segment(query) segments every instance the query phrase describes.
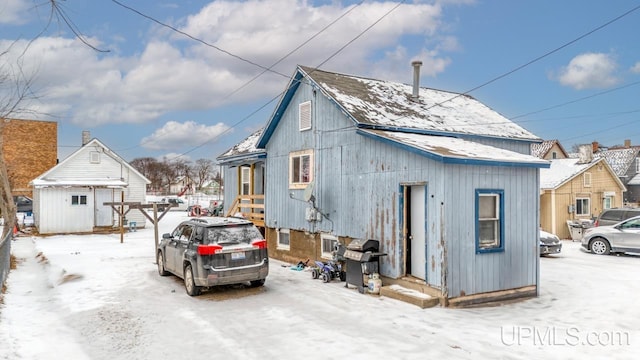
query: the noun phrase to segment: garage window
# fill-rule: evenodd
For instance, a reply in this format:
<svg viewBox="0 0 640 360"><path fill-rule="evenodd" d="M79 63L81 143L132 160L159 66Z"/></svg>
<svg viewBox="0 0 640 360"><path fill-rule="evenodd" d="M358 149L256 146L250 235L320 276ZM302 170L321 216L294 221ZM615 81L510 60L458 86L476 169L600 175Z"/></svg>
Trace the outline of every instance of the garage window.
<svg viewBox="0 0 640 360"><path fill-rule="evenodd" d="M86 205L87 203L87 196L85 195L72 195L71 200L71 204L74 205Z"/></svg>
<svg viewBox="0 0 640 360"><path fill-rule="evenodd" d="M503 190L486 189L477 189L476 192L476 253L496 252L500 252L504 251L504 194Z"/></svg>
<svg viewBox="0 0 640 360"><path fill-rule="evenodd" d="M322 252L321 257L327 259L332 259L333 257L333 252L338 242L338 238L332 235L326 234L321 234L322 250Z"/></svg>

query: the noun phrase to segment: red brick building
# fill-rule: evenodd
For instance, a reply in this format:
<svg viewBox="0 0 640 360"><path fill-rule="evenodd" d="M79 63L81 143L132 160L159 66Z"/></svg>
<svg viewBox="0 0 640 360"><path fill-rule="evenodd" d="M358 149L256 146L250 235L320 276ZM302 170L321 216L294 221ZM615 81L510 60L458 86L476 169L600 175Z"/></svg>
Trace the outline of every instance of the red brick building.
<svg viewBox="0 0 640 360"><path fill-rule="evenodd" d="M15 119L0 119L0 135L2 139L4 158L13 195L24 195L32 197L32 190L29 186L29 182L57 164L57 122Z"/></svg>

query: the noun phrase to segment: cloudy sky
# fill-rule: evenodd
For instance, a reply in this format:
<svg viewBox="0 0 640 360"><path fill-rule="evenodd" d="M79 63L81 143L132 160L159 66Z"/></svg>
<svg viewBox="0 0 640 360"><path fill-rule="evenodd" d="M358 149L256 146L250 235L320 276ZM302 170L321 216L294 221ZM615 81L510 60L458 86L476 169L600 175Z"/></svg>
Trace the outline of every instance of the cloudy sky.
<svg viewBox="0 0 640 360"><path fill-rule="evenodd" d="M640 27L640 10L636 1L612 1L550 0L528 1L454 0L428 1L314 1L310 0L186 1L76 0L56 1L59 11L53 11L48 0L3 0L0 6L0 70L11 77L21 74L31 82L31 94L14 117L58 121L59 159L63 159L79 147L83 129L88 131L128 161L139 157L174 158L182 155L190 159L214 158L266 123L297 64L348 74L408 83L412 82L411 60L423 60L421 84L427 87L468 93L543 139L559 139L565 147L596 140L609 147L628 139L640 146L638 95L640 91L640 48L636 43ZM0 100L11 99L13 81L0 82Z"/></svg>

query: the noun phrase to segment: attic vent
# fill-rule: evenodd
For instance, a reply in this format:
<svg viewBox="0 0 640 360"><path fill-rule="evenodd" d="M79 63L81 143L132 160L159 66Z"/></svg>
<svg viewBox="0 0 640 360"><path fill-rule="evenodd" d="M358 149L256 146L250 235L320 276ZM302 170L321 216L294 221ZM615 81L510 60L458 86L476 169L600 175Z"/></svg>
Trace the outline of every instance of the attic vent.
<svg viewBox="0 0 640 360"><path fill-rule="evenodd" d="M311 101L308 101L303 103L299 104L299 129L300 131L307 130L311 129Z"/></svg>
<svg viewBox="0 0 640 360"><path fill-rule="evenodd" d="M100 153L95 151L94 151L90 153L90 162L96 164L100 163Z"/></svg>

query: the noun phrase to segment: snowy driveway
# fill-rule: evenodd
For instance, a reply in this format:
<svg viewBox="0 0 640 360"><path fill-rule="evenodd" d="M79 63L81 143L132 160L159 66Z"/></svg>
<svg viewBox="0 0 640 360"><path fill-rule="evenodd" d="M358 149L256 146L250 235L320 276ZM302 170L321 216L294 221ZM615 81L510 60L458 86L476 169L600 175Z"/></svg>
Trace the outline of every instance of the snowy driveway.
<svg viewBox="0 0 640 360"><path fill-rule="evenodd" d="M23 259L17 270L10 272L7 291L0 309L0 359L302 359L414 359L437 358L462 359L630 359L640 352L640 310L636 298L640 293L640 256L597 256L580 251L578 242L565 241L561 255L541 259L541 295L537 298L498 306L467 309L432 308L424 309L388 298L362 294L337 281L327 284L312 279L309 272L291 270L287 264L272 260L266 286L256 289L229 288L216 290L194 298L187 296L179 278L158 276L153 255L153 233L151 228L125 234L122 244L119 235L21 237L13 243L13 254ZM160 234L170 231L186 215L172 211L160 224Z"/></svg>

